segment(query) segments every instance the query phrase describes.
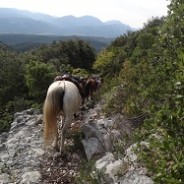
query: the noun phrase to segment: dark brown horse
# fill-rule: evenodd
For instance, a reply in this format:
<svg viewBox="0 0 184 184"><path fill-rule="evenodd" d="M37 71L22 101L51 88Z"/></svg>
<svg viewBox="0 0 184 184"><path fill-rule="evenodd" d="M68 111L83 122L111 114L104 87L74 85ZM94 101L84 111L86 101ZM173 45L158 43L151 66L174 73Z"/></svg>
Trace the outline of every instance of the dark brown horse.
<svg viewBox="0 0 184 184"><path fill-rule="evenodd" d="M91 100L91 99L93 95L101 85L102 81L103 80L99 77L89 77L86 82L85 88L86 90L86 98L87 100Z"/></svg>
<svg viewBox="0 0 184 184"><path fill-rule="evenodd" d="M95 77L91 76L86 79L82 77L74 76L70 74L63 74L65 75L60 75L55 77L54 81L61 81L63 80L70 81L76 85L79 90L80 93L82 98L82 104L84 104L85 99L90 100L91 100L91 99L93 95L101 85L102 83L102 78L100 77Z"/></svg>

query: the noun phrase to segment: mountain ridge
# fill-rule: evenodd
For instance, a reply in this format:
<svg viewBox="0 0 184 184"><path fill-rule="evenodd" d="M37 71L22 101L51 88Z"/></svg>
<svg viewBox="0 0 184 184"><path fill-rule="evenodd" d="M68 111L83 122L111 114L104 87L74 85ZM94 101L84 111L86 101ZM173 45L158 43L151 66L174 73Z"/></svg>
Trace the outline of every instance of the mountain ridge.
<svg viewBox="0 0 184 184"><path fill-rule="evenodd" d="M41 13L35 13L24 10L22 10L11 8L0 8L0 34L8 33L11 34L41 34L69 36L71 35L84 36L89 36L112 37L117 37L129 31L134 30L128 25L124 24L117 20L113 20L105 22L103 22L99 19L93 16L88 15L79 17L76 17L72 15L69 15L61 17L53 17L53 16Z"/></svg>

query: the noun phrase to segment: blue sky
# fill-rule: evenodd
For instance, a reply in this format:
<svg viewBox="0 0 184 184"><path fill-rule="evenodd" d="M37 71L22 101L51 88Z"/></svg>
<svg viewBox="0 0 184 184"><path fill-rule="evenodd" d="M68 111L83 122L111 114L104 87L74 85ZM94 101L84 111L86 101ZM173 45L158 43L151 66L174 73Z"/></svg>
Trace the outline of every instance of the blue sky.
<svg viewBox="0 0 184 184"><path fill-rule="evenodd" d="M105 22L111 20L118 20L135 28L141 28L147 21L153 17L159 17L167 15L167 6L170 2L167 0L0 0L0 7L15 8L24 10L28 10L32 12L39 12L48 14L54 16L63 17L61 16L72 15L78 17L84 16L85 15L89 15L94 16Z"/></svg>

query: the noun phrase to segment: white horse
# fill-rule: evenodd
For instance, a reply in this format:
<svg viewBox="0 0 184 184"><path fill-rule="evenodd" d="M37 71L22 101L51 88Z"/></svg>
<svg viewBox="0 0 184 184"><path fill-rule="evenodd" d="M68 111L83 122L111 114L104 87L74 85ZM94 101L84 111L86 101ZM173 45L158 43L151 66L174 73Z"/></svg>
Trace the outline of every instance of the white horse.
<svg viewBox="0 0 184 184"><path fill-rule="evenodd" d="M53 83L49 86L44 104L43 110L44 118L44 138L46 143L50 143L51 138L55 138L54 144L54 148L62 153L64 148L64 142L68 127L69 127L73 119L74 115L79 109L81 105L82 101L81 94L80 96L79 90L75 84L69 81L63 80L61 81L57 81ZM60 147L58 144L58 131L57 122L58 116L61 116L62 125L61 134L61 138Z"/></svg>

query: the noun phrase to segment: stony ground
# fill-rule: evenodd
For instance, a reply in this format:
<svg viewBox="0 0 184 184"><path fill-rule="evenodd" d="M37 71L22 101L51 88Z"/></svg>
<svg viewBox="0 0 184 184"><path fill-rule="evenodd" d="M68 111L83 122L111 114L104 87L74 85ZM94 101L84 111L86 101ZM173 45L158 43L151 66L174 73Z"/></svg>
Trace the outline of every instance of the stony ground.
<svg viewBox="0 0 184 184"><path fill-rule="evenodd" d="M103 127L106 123L110 122L109 120L105 121L100 115L100 105L89 104L89 105L79 111L76 115L67 134L65 148L65 153L61 155L52 149L46 150L43 141L43 131L42 120L43 116L38 112L31 109L16 114L9 133L0 134L0 183L5 184L15 183L26 184L30 183L51 184L77 184L81 183L81 167L83 167L83 172L85 172L85 177L89 176L88 163L81 140L85 137L81 133L81 128L85 121L96 125L98 123ZM120 120L113 127L118 130L120 134L131 131L133 127L137 127L141 121L136 121L143 118L141 116L130 120L126 119ZM100 123L102 119L103 124Z"/></svg>
<svg viewBox="0 0 184 184"><path fill-rule="evenodd" d="M75 118L73 123L69 130L65 146L65 152L62 156L58 153L54 153L50 152L46 157L43 163L41 164L43 180L42 181L43 184L79 184L78 179L81 165L85 163L87 161L81 141L81 127L84 122L86 118L91 121L96 118L98 119L99 114L99 107L95 106L96 107L89 108L89 107L80 111ZM124 119L124 124L123 131L129 132L134 128L138 127L140 121L141 123L144 116L141 116L139 121L139 117L130 120ZM121 128L122 130L122 120L121 120L119 125L117 124L115 128L119 129Z"/></svg>
<svg viewBox="0 0 184 184"><path fill-rule="evenodd" d="M65 153L61 156L60 153L56 153L51 152L47 154L42 164L41 165L42 171L41 171L43 178L41 182L41 183L46 184L78 184L77 179L79 176L80 167L83 161L87 162L82 143L81 144L81 139L80 128L85 118L87 109L84 109L79 112L75 118L73 123L68 132L66 139L65 149Z"/></svg>

